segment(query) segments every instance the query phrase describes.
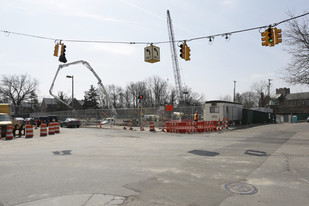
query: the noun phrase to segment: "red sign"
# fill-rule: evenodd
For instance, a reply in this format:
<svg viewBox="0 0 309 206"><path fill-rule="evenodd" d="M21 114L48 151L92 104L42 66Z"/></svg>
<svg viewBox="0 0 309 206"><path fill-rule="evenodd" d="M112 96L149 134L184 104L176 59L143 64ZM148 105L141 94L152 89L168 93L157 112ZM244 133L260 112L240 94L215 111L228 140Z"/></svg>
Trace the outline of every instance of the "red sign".
<svg viewBox="0 0 309 206"><path fill-rule="evenodd" d="M173 105L166 105L166 111L173 111Z"/></svg>

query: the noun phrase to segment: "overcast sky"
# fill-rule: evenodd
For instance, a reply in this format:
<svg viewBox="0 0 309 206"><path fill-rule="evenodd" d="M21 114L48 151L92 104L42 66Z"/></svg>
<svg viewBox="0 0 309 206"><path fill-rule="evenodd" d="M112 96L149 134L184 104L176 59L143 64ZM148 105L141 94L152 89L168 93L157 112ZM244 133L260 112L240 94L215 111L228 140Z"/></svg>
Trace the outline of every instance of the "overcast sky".
<svg viewBox="0 0 309 206"><path fill-rule="evenodd" d="M300 15L309 10L309 0L189 0L52 0L0 0L0 30L48 37L54 39L71 39L95 41L128 42L148 42L169 41L167 25L167 10L170 10L176 40L183 40L229 32L276 23L288 18L287 11L293 11L295 15ZM309 92L309 87L293 86L289 85L280 80L280 72L289 61L290 57L286 50L285 39L283 35L283 43L271 48L262 46L259 30L233 34L227 42L224 37L216 37L210 46L208 39L187 42L191 49L191 62L179 59L182 82L195 91L204 95L207 100L213 100L226 95L233 96L233 81L237 80L236 91L240 93L250 90L252 83L264 80L272 79L271 91L281 87L290 87L292 92ZM131 82L142 81L154 75L160 76L174 86L175 82L169 44L157 44L161 51L161 61L153 64L144 62L144 48L148 44L119 44L79 43L62 41L67 45L66 54L68 62L83 60L88 61L100 77L105 86L112 84L124 87ZM49 90L59 64L58 58L53 56L54 44L53 40L40 39L0 32L0 62L1 74L14 75L28 74L39 81L39 97L50 97ZM91 72L81 65L66 67L60 71L53 90L56 95L60 90L71 96L71 80L64 77L68 75L74 75L75 97L82 99L85 91L89 89L91 84L97 86L97 81ZM287 24L281 24L276 28L281 28L284 34Z"/></svg>

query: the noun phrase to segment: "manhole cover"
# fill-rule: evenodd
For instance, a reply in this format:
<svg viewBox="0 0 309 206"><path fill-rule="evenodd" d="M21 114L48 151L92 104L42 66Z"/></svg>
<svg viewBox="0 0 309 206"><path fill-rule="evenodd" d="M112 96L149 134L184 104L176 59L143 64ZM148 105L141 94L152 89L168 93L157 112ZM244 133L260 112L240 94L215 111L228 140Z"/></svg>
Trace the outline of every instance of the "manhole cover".
<svg viewBox="0 0 309 206"><path fill-rule="evenodd" d="M243 195L250 195L254 194L258 192L258 189L254 186L250 184L246 183L236 182L232 182L234 183L228 183L224 185L225 189L233 193Z"/></svg>

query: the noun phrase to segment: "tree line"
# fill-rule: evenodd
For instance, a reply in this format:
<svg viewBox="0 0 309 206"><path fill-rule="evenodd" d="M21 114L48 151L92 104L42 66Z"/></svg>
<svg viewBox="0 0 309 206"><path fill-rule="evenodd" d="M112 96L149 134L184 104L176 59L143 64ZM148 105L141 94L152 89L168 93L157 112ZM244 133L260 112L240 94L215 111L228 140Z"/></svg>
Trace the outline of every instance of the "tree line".
<svg viewBox="0 0 309 206"><path fill-rule="evenodd" d="M143 107L155 107L168 104L174 105L189 106L194 106L201 105L204 100L204 96L195 92L190 88L186 86L184 87L184 91L187 91L183 102L179 102L177 94L175 88L169 85L168 81L160 77L156 76L153 76L143 81L132 82L124 87L118 86L114 84L108 85L105 88L109 96L112 105L116 108L136 108L139 106L139 102L142 101ZM109 108L109 102L107 102L105 95L98 86L98 89L91 84L89 90L84 92L83 109ZM64 101L69 102L70 98L62 92L58 93L59 98ZM139 95L140 96L144 97L140 100Z"/></svg>

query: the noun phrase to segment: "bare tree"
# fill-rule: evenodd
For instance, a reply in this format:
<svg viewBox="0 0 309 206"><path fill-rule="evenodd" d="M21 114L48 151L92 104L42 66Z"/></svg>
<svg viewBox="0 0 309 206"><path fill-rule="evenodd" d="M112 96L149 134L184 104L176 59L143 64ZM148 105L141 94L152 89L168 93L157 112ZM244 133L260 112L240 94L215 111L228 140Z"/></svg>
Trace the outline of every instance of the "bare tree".
<svg viewBox="0 0 309 206"><path fill-rule="evenodd" d="M162 105L167 102L166 101L168 94L167 90L168 86L168 85L167 81L163 80L162 78L157 76L154 76L149 79L150 85L154 100L154 104L157 105Z"/></svg>
<svg viewBox="0 0 309 206"><path fill-rule="evenodd" d="M224 95L226 96L221 96L217 99L225 101L230 101L231 103L232 99L231 95Z"/></svg>
<svg viewBox="0 0 309 206"><path fill-rule="evenodd" d="M113 105L114 105L114 106L116 109L119 103L120 95L121 91L122 93L122 88L119 86L117 86L113 84L112 85L108 85L107 88L107 92L109 95Z"/></svg>
<svg viewBox="0 0 309 206"><path fill-rule="evenodd" d="M58 93L58 97L63 101L67 103L69 103L69 99L70 99L67 94L66 95L63 91L59 91ZM68 106L59 101L57 101L57 108L59 111L68 110L69 108Z"/></svg>
<svg viewBox="0 0 309 206"><path fill-rule="evenodd" d="M257 97L259 97L257 101L258 101L258 105L259 107L263 107L267 105L265 104L268 104L267 100L269 100L269 96L267 99L266 96L267 92L268 94L268 89L267 82L264 80L262 80L258 82L254 82L251 86L251 90L255 91Z"/></svg>
<svg viewBox="0 0 309 206"><path fill-rule="evenodd" d="M134 97L136 96L135 91L135 85L132 81L130 84L126 86L126 88L124 92L124 98L125 104L127 108L135 107L137 105L134 105Z"/></svg>
<svg viewBox="0 0 309 206"><path fill-rule="evenodd" d="M259 97L256 93L255 93L251 91L246 92L242 93L241 97L243 106L245 107L243 108L252 108L258 106L257 101L258 103Z"/></svg>
<svg viewBox="0 0 309 206"><path fill-rule="evenodd" d="M0 81L0 93L3 97L8 99L13 105L16 113L19 113L19 109L23 101L27 101L31 99L32 95L35 93L38 83L39 82L35 79L31 79L31 77L26 74L22 75L18 75L20 76L14 75L2 75Z"/></svg>
<svg viewBox="0 0 309 206"><path fill-rule="evenodd" d="M184 100L186 105L194 106L198 106L201 105L201 104L204 100L205 99L203 95L198 94L198 93L193 91L191 87L190 89L189 87L185 85L183 88L183 91L185 91L184 96Z"/></svg>
<svg viewBox="0 0 309 206"><path fill-rule="evenodd" d="M288 22L288 30L283 34L287 39L286 43L290 46L288 52L292 55L291 62L287 66L284 71L284 78L286 82L293 84L309 85L309 37L308 18L303 18L302 21L293 20ZM293 13L289 12L289 16L293 17Z"/></svg>

